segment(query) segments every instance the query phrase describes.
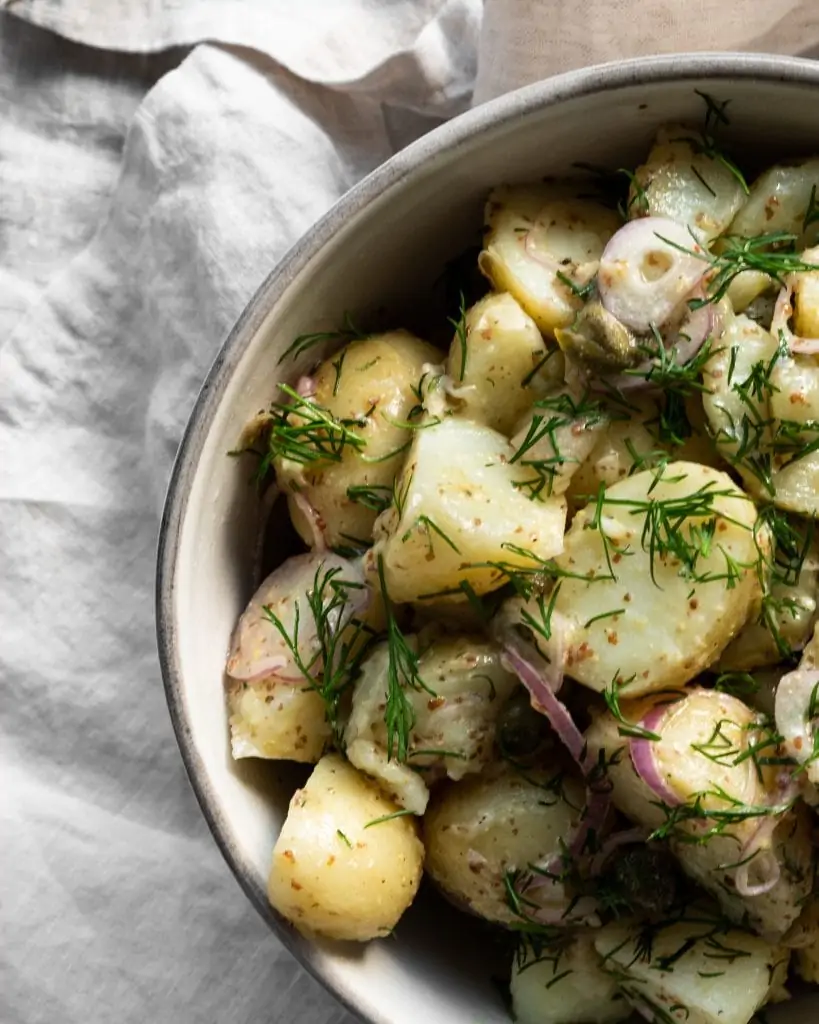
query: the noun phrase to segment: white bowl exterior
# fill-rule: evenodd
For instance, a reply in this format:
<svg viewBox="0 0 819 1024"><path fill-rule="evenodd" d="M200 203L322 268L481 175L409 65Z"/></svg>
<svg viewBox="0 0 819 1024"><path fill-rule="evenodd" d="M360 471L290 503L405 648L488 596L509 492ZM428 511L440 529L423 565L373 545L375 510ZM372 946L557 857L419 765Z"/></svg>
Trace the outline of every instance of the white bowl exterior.
<svg viewBox="0 0 819 1024"><path fill-rule="evenodd" d="M728 55L635 62L568 75L502 99L423 139L362 185L322 222L266 282L218 359L187 434L169 495L160 560L160 644L174 720L198 796L225 853L251 897L279 931L282 924L265 904L264 889L270 855L295 777L288 768L231 761L221 674L230 632L252 589L252 560L258 518L247 462L225 456L235 446L243 425L269 402L283 373L277 358L296 334L341 320L343 312L381 306L398 310L429 288L445 263L469 242L480 222L482 202L491 185L571 172L575 160L631 168L644 157L656 126L668 121L699 121L703 109L694 87L730 101L731 133L763 164L819 138L819 70L806 62ZM331 944L311 945L292 933L284 935L294 952L351 1007L378 1024L415 1024L419 1021L452 1024L508 1024L508 1016L480 961L471 923L424 899L398 929L398 937L353 950ZM775 1011L769 1019L787 1024L819 1010L819 995Z"/></svg>

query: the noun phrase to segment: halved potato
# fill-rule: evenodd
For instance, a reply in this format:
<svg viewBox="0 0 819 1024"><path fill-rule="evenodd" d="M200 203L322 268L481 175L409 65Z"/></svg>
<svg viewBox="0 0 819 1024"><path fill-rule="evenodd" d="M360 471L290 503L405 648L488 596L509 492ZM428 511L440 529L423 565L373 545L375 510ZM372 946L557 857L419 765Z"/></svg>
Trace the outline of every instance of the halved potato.
<svg viewBox="0 0 819 1024"><path fill-rule="evenodd" d="M819 191L819 157L782 165L776 165L763 172L752 184L750 194L729 227L729 233L749 237L778 232L793 234L799 237L799 245L804 246L814 244L819 234L819 224L814 223L805 230L803 226L813 190Z"/></svg>
<svg viewBox="0 0 819 1024"><path fill-rule="evenodd" d="M535 185L498 187L490 193L485 212L486 235L479 261L480 268L497 290L510 292L546 335L552 335L556 328L569 326L582 303L569 282L580 288L594 277L601 254L608 240L621 224L615 212L591 200L575 198L565 186L548 183Z"/></svg>
<svg viewBox="0 0 819 1024"><path fill-rule="evenodd" d="M685 1024L749 1024L755 1012L766 1002L772 977L783 953L759 937L748 932L720 927L718 915L714 915L714 924L707 921L708 914L694 914L691 922L654 926L646 930L638 924L615 923L607 926L595 936L594 944L606 970L615 978L621 991L635 1010L648 1019Z"/></svg>
<svg viewBox="0 0 819 1024"><path fill-rule="evenodd" d="M613 1024L629 1017L633 1011L612 976L603 970L591 936L578 935L561 941L555 948L524 948L515 959L510 985L514 1018L518 1024Z"/></svg>
<svg viewBox="0 0 819 1024"><path fill-rule="evenodd" d="M702 138L699 133L681 125L667 125L660 129L645 163L636 169L629 197L629 219L646 215L667 217L687 226L699 242L707 244L723 232L743 205L745 193L737 177L722 163L702 151Z"/></svg>
<svg viewBox="0 0 819 1024"><path fill-rule="evenodd" d="M765 537L755 530L757 515L754 505L725 473L698 464L674 461L661 472L646 470L607 488L598 502L593 502L576 514L556 564L569 577L561 580L554 605L561 627L546 655L563 654L568 675L600 693L617 680L624 695L633 696L686 683L714 661L743 626L761 593L757 569ZM687 554L690 564L683 565L680 554Z"/></svg>
<svg viewBox="0 0 819 1024"><path fill-rule="evenodd" d="M314 394L310 400L340 420L348 422L365 443L364 448L344 447L340 461L315 461L304 465L281 457L275 460L277 479L287 497L292 522L308 546L314 544L318 532L329 547L371 542L373 525L378 513L369 500L362 500L362 488L371 489L388 501L390 489L403 464L410 433L403 424L418 401L417 392L425 364L440 362L441 354L433 346L402 330L353 341L321 364L314 375Z"/></svg>
<svg viewBox="0 0 819 1024"><path fill-rule="evenodd" d="M452 343L446 363L446 371L457 388L456 414L508 435L536 399L563 382L563 357L557 346L547 347L536 324L510 293L487 295L466 312L463 336L458 330Z"/></svg>
<svg viewBox="0 0 819 1024"><path fill-rule="evenodd" d="M400 805L422 815L427 805L430 785L444 777L457 780L480 771L494 755L495 723L509 696L519 686L517 678L502 667L500 648L477 635L435 639L420 653L418 673L427 689L405 689L415 717L408 741L407 763L399 761L396 750L389 752L385 712L388 690L389 644L378 644L364 662L352 696L352 709L345 732L346 756L354 765L374 778ZM417 642L414 637L407 640L415 646Z"/></svg>
<svg viewBox="0 0 819 1024"><path fill-rule="evenodd" d="M562 549L566 510L564 499L556 497L546 501L530 500L518 486L527 474L510 461L515 451L505 438L489 428L452 417L417 431L405 470L397 486L400 507L387 510L377 522L375 558L383 558L384 575L390 599L403 603L457 590L465 580L479 595L495 589L504 583L504 572L488 563L499 562L532 568L536 559L548 559ZM531 552L534 559L514 549Z"/></svg>
<svg viewBox="0 0 819 1024"><path fill-rule="evenodd" d="M413 900L422 876L423 850L414 820L406 817L389 817L400 810L369 780L336 754L321 759L303 788L295 793L274 849L267 891L272 905L305 934L317 934L335 939L364 941L388 934Z"/></svg>

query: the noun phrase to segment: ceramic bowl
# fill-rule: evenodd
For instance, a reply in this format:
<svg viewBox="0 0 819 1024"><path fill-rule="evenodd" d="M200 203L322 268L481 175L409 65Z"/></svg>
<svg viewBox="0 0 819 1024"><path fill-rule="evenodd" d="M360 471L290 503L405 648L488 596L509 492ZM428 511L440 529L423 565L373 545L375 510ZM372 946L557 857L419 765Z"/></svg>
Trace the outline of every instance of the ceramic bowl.
<svg viewBox="0 0 819 1024"><path fill-rule="evenodd" d="M554 78L500 98L437 129L392 159L347 194L291 251L263 282L220 352L197 401L175 465L162 524L158 577L158 640L168 702L182 755L204 814L225 857L251 901L294 955L349 1008L373 1024L508 1024L509 1019L487 969L481 930L430 893L422 893L392 938L355 948L301 938L269 907L264 889L271 851L299 775L292 765L231 761L221 674L230 633L253 588L261 510L244 462L226 457L247 421L269 402L283 373L277 359L296 334L341 322L344 311L387 310L398 323L428 295L446 263L474 240L486 194L492 185L570 172L574 161L584 161L612 167L634 167L645 155L656 127L668 121L700 121L703 107L695 88L731 101L729 138L760 163L819 148L819 63L770 56L717 54L651 58L592 68ZM819 994L770 1018L794 1022L819 1013Z"/></svg>

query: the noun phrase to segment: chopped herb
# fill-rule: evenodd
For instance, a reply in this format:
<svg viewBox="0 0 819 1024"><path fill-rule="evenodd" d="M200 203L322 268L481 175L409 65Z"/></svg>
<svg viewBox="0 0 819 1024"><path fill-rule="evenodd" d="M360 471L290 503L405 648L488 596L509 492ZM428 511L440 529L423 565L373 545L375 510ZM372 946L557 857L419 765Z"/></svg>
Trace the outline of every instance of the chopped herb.
<svg viewBox="0 0 819 1024"><path fill-rule="evenodd" d="M353 848L353 845L343 831L337 828L337 835L346 846L351 849Z"/></svg>
<svg viewBox="0 0 819 1024"><path fill-rule="evenodd" d="M611 685L604 690L603 694L608 710L618 723L618 735L625 737L643 739L656 742L661 740L662 736L655 732L648 730L626 718L620 706L620 691L625 684L620 682L618 671Z"/></svg>
<svg viewBox="0 0 819 1024"><path fill-rule="evenodd" d="M426 691L432 696L437 696L419 675L419 656L409 643L398 625L387 590L384 573L383 558L378 556L377 569L387 622L386 639L388 646L387 686L385 717L387 732L387 753L389 761L395 757L399 762L406 762L408 757L410 737L416 718L413 706L407 696L407 688Z"/></svg>
<svg viewBox="0 0 819 1024"><path fill-rule="evenodd" d="M364 825L365 829L402 817L414 815L412 811L408 809L400 809L385 815L384 815L370 821Z"/></svg>
<svg viewBox="0 0 819 1024"><path fill-rule="evenodd" d="M815 184L812 187L808 205L803 219L802 226L803 233L811 225L819 220L819 205L816 201L816 194L817 188Z"/></svg>
<svg viewBox="0 0 819 1024"><path fill-rule="evenodd" d="M378 513L382 512L389 507L393 499L393 488L383 485L352 485L347 488L347 497L352 501Z"/></svg>
<svg viewBox="0 0 819 1024"><path fill-rule="evenodd" d="M281 458L304 465L320 462L340 462L347 450L362 451L366 445L365 439L352 428L366 425L366 419L337 419L327 410L300 395L288 385L280 384L280 388L290 399L290 403L273 403L268 445L270 460Z"/></svg>
<svg viewBox="0 0 819 1024"><path fill-rule="evenodd" d="M466 373L468 354L468 334L466 322L466 312L464 294L460 294L459 314L457 319L453 318L449 318L449 322L453 326L460 348L460 365L458 379L463 382Z"/></svg>
<svg viewBox="0 0 819 1024"><path fill-rule="evenodd" d="M350 314L345 312L343 325L340 329L302 334L296 337L278 360L279 364L288 358L295 360L306 351L315 346L327 342L344 343L367 336L358 329L351 319Z"/></svg>
<svg viewBox="0 0 819 1024"><path fill-rule="evenodd" d="M440 537L454 552L460 554L460 550L448 535L428 516L424 515L420 515L405 533L401 537L402 544L406 542L414 531L420 529L426 533L428 548L428 557L434 558L434 548L432 536L433 533Z"/></svg>

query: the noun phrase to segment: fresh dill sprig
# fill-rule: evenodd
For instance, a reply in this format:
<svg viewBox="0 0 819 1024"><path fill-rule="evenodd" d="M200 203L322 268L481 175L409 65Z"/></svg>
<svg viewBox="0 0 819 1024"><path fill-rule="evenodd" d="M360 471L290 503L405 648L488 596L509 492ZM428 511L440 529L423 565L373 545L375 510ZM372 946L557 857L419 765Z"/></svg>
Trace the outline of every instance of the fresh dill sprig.
<svg viewBox="0 0 819 1024"><path fill-rule="evenodd" d="M461 291L460 296L458 319L448 318L450 323L454 329L456 337L459 343L460 351L460 367L458 377L458 381L463 381L466 373L468 354L468 334L466 322L466 310L464 294Z"/></svg>
<svg viewBox="0 0 819 1024"><path fill-rule="evenodd" d="M692 235L692 248L657 234L658 238L678 251L694 257L710 265L709 277L704 298L689 299L689 308L695 310L711 303L719 302L726 294L733 280L745 271L751 270L766 274L783 288L787 275L819 270L819 264L806 262L795 251L796 234L784 232L773 232L749 237L728 234L721 236L721 251L714 253L703 249Z"/></svg>
<svg viewBox="0 0 819 1024"><path fill-rule="evenodd" d="M281 458L304 465L320 462L340 462L346 451L353 450L362 451L366 446L366 439L352 428L366 426L366 419L338 419L327 410L299 394L290 385L280 384L280 388L289 399L291 403L272 403L268 442L268 452L270 461Z"/></svg>
<svg viewBox="0 0 819 1024"><path fill-rule="evenodd" d="M624 737L642 739L656 742L662 739L661 735L645 728L625 717L620 704L620 691L624 684L619 681L619 671L610 685L602 692L607 708L618 723L618 734Z"/></svg>
<svg viewBox="0 0 819 1024"><path fill-rule="evenodd" d="M426 515L419 515L400 539L404 544L414 532L419 530L425 533L428 547L428 557L433 558L435 553L434 549L433 534L442 539L455 553L460 554L460 550L455 543L432 518Z"/></svg>
<svg viewBox="0 0 819 1024"><path fill-rule="evenodd" d="M679 575L705 583L717 578L697 576L698 560L710 556L718 518L739 524L715 508L715 501L721 497L736 497L736 491L717 488L715 481L709 481L692 493L666 498L649 497L644 500L608 497L604 484L600 488L593 517L585 524L585 528L599 530L607 548L612 543L604 528L604 509L611 507L621 508L629 515L644 517L640 540L643 550L649 555L651 580L658 586L655 573L657 561L676 560L679 564ZM656 483L668 479L659 474L655 479ZM625 554L625 550L618 550L618 554ZM613 571L609 558L609 569Z"/></svg>
<svg viewBox="0 0 819 1024"><path fill-rule="evenodd" d="M336 343L345 343L366 337L364 333L359 330L353 322L349 312L345 312L342 327L334 330L321 331L302 334L296 337L291 344L280 357L278 361L280 365L287 357L295 360L306 351L316 346L327 342Z"/></svg>
<svg viewBox="0 0 819 1024"><path fill-rule="evenodd" d="M671 807L661 802L653 803L665 814L666 819L649 837L648 842L673 836L675 840L691 844L702 845L714 837L725 834L731 827L749 820L782 815L792 808L794 801L759 805L748 805L732 796L719 786L715 787L695 793L693 801ZM708 827L694 831L682 827L691 822L697 822ZM713 806L713 800L719 800L723 806ZM710 806L703 806L707 799Z"/></svg>
<svg viewBox="0 0 819 1024"><path fill-rule="evenodd" d="M325 570L323 561L316 570L311 588L306 595L307 611L315 627L316 652L306 663L300 649L300 633L302 622L302 608L298 598L294 599L294 619L291 633L269 605L263 607L263 614L278 632L292 656L296 667L310 687L317 692L324 702L326 718L332 729L336 742L340 744L342 729L339 714L342 696L354 677L369 646L371 631L357 618L350 601L350 592L364 588L364 584L343 579L343 569L338 566Z"/></svg>
<svg viewBox="0 0 819 1024"><path fill-rule="evenodd" d="M419 672L419 656L409 643L398 625L386 586L383 559L379 554L377 561L377 570L387 623L386 628L386 639L388 651L386 706L384 716L387 732L387 754L389 761L394 758L403 763L407 761L411 734L416 720L414 708L407 695L407 688L425 691L434 697L435 693L422 679Z"/></svg>
<svg viewBox="0 0 819 1024"><path fill-rule="evenodd" d="M727 156L717 144L715 134L719 126L726 126L731 124L725 110L731 100L718 101L705 92L698 90L693 90L703 100L706 106L704 125L698 138L690 138L686 139L698 153L704 155L725 167L737 180L745 194L749 194L750 190L745 177L734 161Z"/></svg>
<svg viewBox="0 0 819 1024"><path fill-rule="evenodd" d="M576 401L570 393L560 393L534 402L532 419L525 436L509 460L529 469L534 473L533 477L515 483L516 488L529 490L528 496L533 499L538 498L544 491L551 496L555 477L560 472L560 467L573 460L561 452L557 431L578 426L588 429L605 421L609 418L600 402L585 395ZM548 445L546 453L534 451L544 440Z"/></svg>
<svg viewBox="0 0 819 1024"><path fill-rule="evenodd" d="M347 497L352 501L378 513L382 512L393 503L393 488L385 485L350 485L347 489Z"/></svg>

